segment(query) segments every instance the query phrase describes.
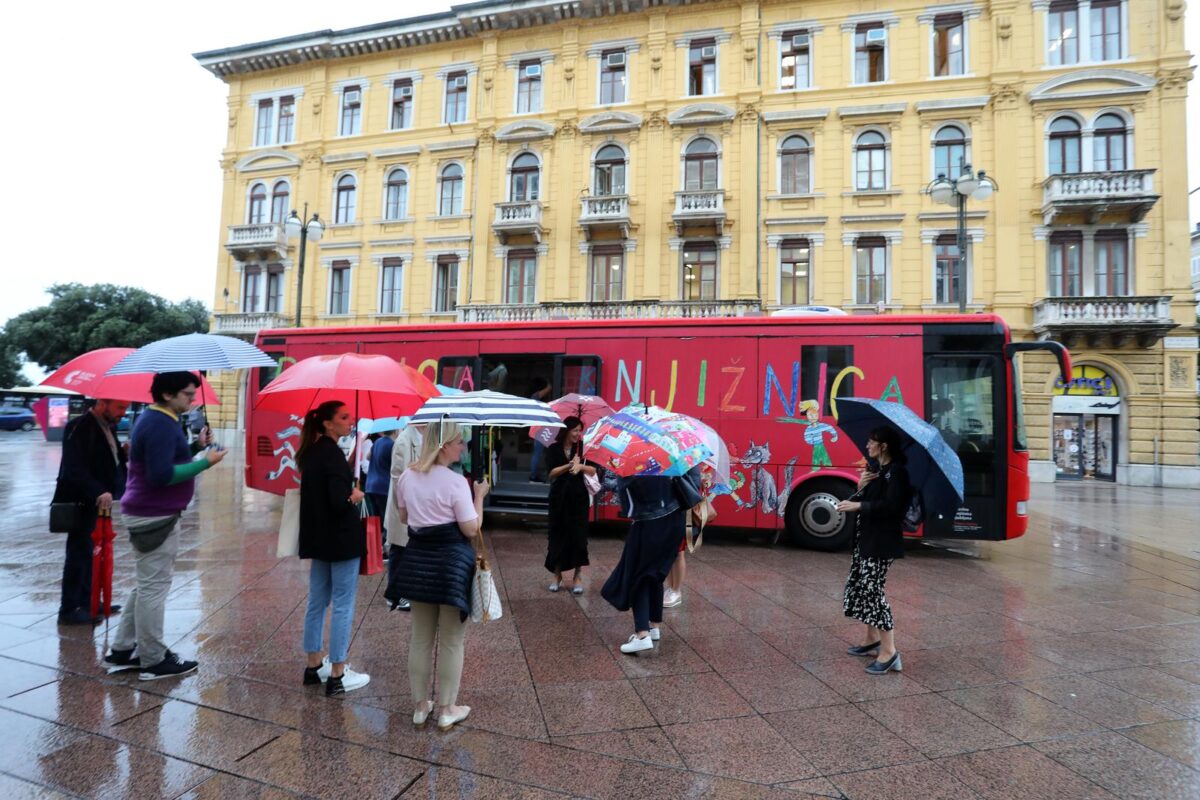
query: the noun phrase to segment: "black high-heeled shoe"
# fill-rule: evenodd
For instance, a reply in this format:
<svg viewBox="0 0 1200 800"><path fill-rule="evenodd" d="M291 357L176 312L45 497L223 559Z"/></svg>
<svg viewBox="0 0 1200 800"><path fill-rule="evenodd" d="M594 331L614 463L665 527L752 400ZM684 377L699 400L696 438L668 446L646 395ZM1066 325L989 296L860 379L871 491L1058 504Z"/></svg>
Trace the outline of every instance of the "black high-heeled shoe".
<svg viewBox="0 0 1200 800"><path fill-rule="evenodd" d="M869 656L877 654L881 643L877 641L875 643L866 645L849 647L846 652L850 655L855 656Z"/></svg>

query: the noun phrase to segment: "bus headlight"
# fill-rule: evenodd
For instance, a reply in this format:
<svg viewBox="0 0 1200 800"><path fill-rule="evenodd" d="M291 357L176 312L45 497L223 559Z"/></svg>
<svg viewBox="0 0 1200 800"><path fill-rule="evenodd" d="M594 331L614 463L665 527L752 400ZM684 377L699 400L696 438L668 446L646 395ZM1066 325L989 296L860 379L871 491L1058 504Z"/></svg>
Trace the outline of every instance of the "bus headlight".
<svg viewBox="0 0 1200 800"><path fill-rule="evenodd" d="M1027 501L1017 501L1015 506L1016 514L1022 517L1027 516Z"/></svg>

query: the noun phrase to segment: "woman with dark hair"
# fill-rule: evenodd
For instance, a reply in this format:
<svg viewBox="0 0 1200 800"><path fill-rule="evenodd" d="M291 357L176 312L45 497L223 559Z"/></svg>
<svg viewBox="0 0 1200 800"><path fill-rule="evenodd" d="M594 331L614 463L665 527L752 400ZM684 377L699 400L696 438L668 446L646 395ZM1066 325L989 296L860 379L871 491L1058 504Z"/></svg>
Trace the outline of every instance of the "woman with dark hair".
<svg viewBox="0 0 1200 800"><path fill-rule="evenodd" d="M587 550L589 495L584 479L585 475L596 476L596 466L582 461L583 422L576 416L569 416L564 421L565 428L560 429L555 442L547 448L545 456L550 484L549 505L549 537L545 568L556 576L548 588L552 592L558 592L562 582L562 572L573 568L572 592L580 595L583 591L581 568L590 564Z"/></svg>
<svg viewBox="0 0 1200 800"><path fill-rule="evenodd" d="M334 400L323 403L305 415L296 462L300 473L299 558L311 559L309 594L304 626L303 645L308 659L302 682L306 685L325 683L326 696L338 695L368 685L369 675L351 670L346 662L355 607L360 560L366 553L365 532L358 505L366 495L355 486L353 471L337 443L352 427L351 413L343 402ZM328 658L322 651L325 611L332 604Z"/></svg>
<svg viewBox="0 0 1200 800"><path fill-rule="evenodd" d="M866 624L864 644L847 649L850 655L876 657L865 669L870 674L879 675L902 670L902 662L894 643L894 620L884 590L888 570L895 559L903 557L903 519L910 504L912 491L899 434L893 427L881 426L870 433L867 443L868 465L858 482L858 491L852 498L840 502L836 508L842 513L857 512L852 562L844 593L844 614Z"/></svg>

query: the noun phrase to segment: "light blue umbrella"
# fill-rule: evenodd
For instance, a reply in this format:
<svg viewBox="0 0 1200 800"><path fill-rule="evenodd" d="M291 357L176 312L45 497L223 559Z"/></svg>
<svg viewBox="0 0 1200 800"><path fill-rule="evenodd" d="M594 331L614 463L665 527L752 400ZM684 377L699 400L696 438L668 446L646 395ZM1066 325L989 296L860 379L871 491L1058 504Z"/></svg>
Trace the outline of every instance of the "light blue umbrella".
<svg viewBox="0 0 1200 800"><path fill-rule="evenodd" d="M434 384L442 396L455 395L463 394L464 390L440 384Z"/></svg>
<svg viewBox="0 0 1200 800"><path fill-rule="evenodd" d="M364 418L359 420L357 429L365 435L376 433L384 433L392 431L403 430L409 423L410 417L406 416L402 417L394 417L389 417L374 419Z"/></svg>
<svg viewBox="0 0 1200 800"><path fill-rule="evenodd" d="M277 367L276 360L251 344L229 336L194 333L153 342L131 352L108 370L107 375L193 371L231 370L255 367Z"/></svg>

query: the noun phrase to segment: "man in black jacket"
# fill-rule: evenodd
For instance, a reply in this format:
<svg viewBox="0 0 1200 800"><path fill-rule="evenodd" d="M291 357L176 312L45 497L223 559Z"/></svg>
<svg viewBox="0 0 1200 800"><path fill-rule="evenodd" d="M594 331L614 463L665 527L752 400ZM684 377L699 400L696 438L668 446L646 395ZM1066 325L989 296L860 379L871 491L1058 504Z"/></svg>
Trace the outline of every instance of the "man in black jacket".
<svg viewBox="0 0 1200 800"><path fill-rule="evenodd" d="M115 427L130 405L126 401L100 399L89 411L68 423L64 431L62 456L53 503L76 502L86 508L79 528L68 533L62 585L62 597L58 620L60 625L95 624L100 620L90 614L92 574L92 534L99 510L111 510L113 502L121 497L125 488L127 455L116 439ZM112 610L115 614L120 607L113 604Z"/></svg>

